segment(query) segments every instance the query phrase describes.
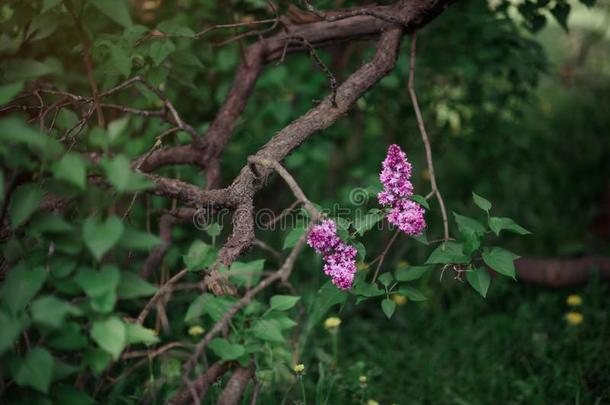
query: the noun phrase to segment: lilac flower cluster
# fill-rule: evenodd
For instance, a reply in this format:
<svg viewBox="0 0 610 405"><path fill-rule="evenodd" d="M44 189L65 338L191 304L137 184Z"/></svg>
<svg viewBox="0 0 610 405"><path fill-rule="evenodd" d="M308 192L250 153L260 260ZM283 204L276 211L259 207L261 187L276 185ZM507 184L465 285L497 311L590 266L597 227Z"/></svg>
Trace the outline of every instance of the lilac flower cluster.
<svg viewBox="0 0 610 405"><path fill-rule="evenodd" d="M356 262L355 258L357 253L356 249L344 243L338 236L336 232L336 225L334 221L328 219L313 227L309 233L307 243L318 252L322 254L325 262L324 269L325 274L331 277L332 283L340 289L345 290L351 289L356 271Z"/></svg>
<svg viewBox="0 0 610 405"><path fill-rule="evenodd" d="M378 195L378 200L380 204L387 207L391 207L391 210L387 217L390 223L397 226L401 231L409 235L419 235L426 226L424 215L424 210L419 204L409 199L413 194L413 186L409 179L411 176L411 165L407 160L406 154L402 151L398 145L393 144L389 147L386 158L382 164L382 170L380 176L380 180L384 188Z"/></svg>

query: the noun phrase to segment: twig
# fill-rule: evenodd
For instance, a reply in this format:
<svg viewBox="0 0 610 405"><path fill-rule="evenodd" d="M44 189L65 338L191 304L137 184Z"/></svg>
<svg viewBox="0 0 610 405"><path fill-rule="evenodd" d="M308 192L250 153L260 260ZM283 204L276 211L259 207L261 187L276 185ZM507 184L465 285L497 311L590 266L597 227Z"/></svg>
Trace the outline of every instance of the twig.
<svg viewBox="0 0 610 405"><path fill-rule="evenodd" d="M99 92L97 83L93 71L93 64L90 52L90 48L91 46L89 38L83 28L81 20L75 13L73 4L71 0L65 0L65 3L73 18L80 41L83 48L83 57L87 73L88 80L91 88L95 110L97 114L98 124L100 127L105 128L105 121L103 113L99 103Z"/></svg>
<svg viewBox="0 0 610 405"><path fill-rule="evenodd" d="M172 290L174 284L185 276L189 271L188 269L183 269L167 281L164 285L160 287L150 300L147 303L141 312L136 320L136 324L142 324L145 319L153 307L159 299Z"/></svg>
<svg viewBox="0 0 610 405"><path fill-rule="evenodd" d="M310 42L305 38L301 36L291 35L285 36L286 46L283 51L282 56L282 62L284 57L289 43L292 42L296 42L303 45L308 51L310 56L314 61L321 71L327 76L330 83L331 93L331 102L334 107L337 107L336 98L337 85L337 81L333 74L323 61L321 59Z"/></svg>
<svg viewBox="0 0 610 405"><path fill-rule="evenodd" d="M397 229L394 234L393 236L386 246L381 254L375 261L379 261L372 279L372 283L375 283L377 277L384 260L389 250L399 235L401 230ZM373 263L375 262L371 262L371 264Z"/></svg>
<svg viewBox="0 0 610 405"><path fill-rule="evenodd" d="M436 197L440 207L444 231L444 239L445 241L449 240L448 218L446 211L445 204L437 185L435 174L431 148L427 132L424 123L423 118L414 87L414 77L416 57L416 33L413 33L411 42L409 71L408 82L408 88L411 100L416 116L419 130L424 144L428 169L430 176L431 191L426 198L430 198L433 193Z"/></svg>
<svg viewBox="0 0 610 405"><path fill-rule="evenodd" d="M197 345L191 358L185 365L187 372L196 364L197 360L214 337L224 330L234 316L243 308L248 305L257 294L274 283L279 280L287 280L290 275L297 258L305 244L307 233L306 231L299 239L279 270L264 279L257 285L246 293L243 297L226 312L221 320L217 322Z"/></svg>
<svg viewBox="0 0 610 405"><path fill-rule="evenodd" d="M261 158L254 156L248 158L248 164L260 165L264 167L270 167L280 175L287 184L299 202L300 201L305 207L305 208L311 212L314 218L320 218L322 215L306 196L298 184L286 169L278 162L276 160ZM257 171L256 166L250 165L250 169L257 175Z"/></svg>

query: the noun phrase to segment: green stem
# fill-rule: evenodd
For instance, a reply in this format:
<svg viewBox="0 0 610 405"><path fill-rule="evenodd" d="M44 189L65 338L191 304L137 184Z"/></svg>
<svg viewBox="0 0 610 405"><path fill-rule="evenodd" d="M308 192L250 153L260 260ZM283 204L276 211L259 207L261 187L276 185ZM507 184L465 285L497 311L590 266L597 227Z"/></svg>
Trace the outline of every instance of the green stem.
<svg viewBox="0 0 610 405"><path fill-rule="evenodd" d="M333 366L335 369L338 365L338 331L334 331L332 334L333 354Z"/></svg>
<svg viewBox="0 0 610 405"><path fill-rule="evenodd" d="M306 398L305 389L302 376L300 376L298 377L301 389L302 396L303 400L303 404L306 405L307 403Z"/></svg>

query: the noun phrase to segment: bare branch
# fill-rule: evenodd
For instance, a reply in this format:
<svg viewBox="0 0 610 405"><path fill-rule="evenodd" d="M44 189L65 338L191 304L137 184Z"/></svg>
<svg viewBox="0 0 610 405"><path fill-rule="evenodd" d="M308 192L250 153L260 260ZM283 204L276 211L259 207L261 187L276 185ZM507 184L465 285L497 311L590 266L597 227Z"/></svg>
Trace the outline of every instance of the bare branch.
<svg viewBox="0 0 610 405"><path fill-rule="evenodd" d="M431 192L426 197L427 200L433 195L435 195L440 207L444 231L444 239L445 241L449 240L448 218L446 211L445 204L437 185L435 174L431 148L428 135L426 130L414 87L415 57L416 59L416 34L413 32L411 42L408 87L410 96L416 116L418 126L425 148L427 164L430 175Z"/></svg>

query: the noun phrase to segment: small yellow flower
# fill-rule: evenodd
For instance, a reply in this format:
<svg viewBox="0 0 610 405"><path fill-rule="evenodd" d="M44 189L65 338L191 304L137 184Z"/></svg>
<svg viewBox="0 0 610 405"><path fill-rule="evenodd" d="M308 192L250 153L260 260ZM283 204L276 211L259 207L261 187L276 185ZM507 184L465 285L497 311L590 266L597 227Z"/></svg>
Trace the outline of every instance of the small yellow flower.
<svg viewBox="0 0 610 405"><path fill-rule="evenodd" d="M566 304L573 307L576 306L580 306L582 303L582 299L579 295L575 294L570 294L566 299Z"/></svg>
<svg viewBox="0 0 610 405"><path fill-rule="evenodd" d="M198 325L194 325L189 328L188 333L191 336L197 336L203 334L205 331L206 330L202 327Z"/></svg>
<svg viewBox="0 0 610 405"><path fill-rule="evenodd" d="M330 330L334 330L338 328L341 323L342 322L340 318L336 317L330 317L325 320L324 325L325 329Z"/></svg>
<svg viewBox="0 0 610 405"><path fill-rule="evenodd" d="M367 377L365 376L361 376L359 377L359 381L361 384L365 384L367 381Z"/></svg>
<svg viewBox="0 0 610 405"><path fill-rule="evenodd" d="M293 371L297 374L303 374L305 370L305 368L304 364L297 364L293 366Z"/></svg>
<svg viewBox="0 0 610 405"><path fill-rule="evenodd" d="M575 326L579 325L584 321L584 317L583 316L580 312L573 311L569 312L565 315L566 322L570 325Z"/></svg>
<svg viewBox="0 0 610 405"><path fill-rule="evenodd" d="M367 402L367 405L379 405L379 402L375 400L371 399L370 398Z"/></svg>
<svg viewBox="0 0 610 405"><path fill-rule="evenodd" d="M407 298L404 296L399 294L395 294L391 296L392 302L393 300L396 305L405 305L407 301Z"/></svg>

